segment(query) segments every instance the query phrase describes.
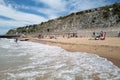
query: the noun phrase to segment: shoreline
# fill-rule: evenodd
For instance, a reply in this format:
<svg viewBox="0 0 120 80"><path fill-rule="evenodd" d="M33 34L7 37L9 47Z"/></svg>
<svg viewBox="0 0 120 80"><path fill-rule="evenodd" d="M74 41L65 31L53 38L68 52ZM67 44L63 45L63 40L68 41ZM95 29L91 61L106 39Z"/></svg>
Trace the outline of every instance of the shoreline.
<svg viewBox="0 0 120 80"><path fill-rule="evenodd" d="M52 46L57 46L62 48L68 51L73 52L86 52L92 54L96 54L100 56L101 57L106 58L110 61L115 65L120 68L120 43L119 45L120 38L109 38L104 41L88 40L88 38L74 38L68 39L64 38L50 39L43 39L33 38L29 38L30 41L35 42L36 42L49 45ZM113 41L114 40L116 41Z"/></svg>

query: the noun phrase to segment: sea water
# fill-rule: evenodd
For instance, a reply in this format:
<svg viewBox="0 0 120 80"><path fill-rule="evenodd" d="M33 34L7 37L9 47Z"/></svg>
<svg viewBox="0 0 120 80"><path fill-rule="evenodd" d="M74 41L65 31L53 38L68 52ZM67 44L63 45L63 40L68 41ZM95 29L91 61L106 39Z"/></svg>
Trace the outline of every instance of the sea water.
<svg viewBox="0 0 120 80"><path fill-rule="evenodd" d="M98 55L86 53L87 52L69 52L59 47L46 45L44 44L37 43L31 42L22 41L14 42L14 39L0 39L0 80L120 80L120 69L111 62L104 58L98 56Z"/></svg>

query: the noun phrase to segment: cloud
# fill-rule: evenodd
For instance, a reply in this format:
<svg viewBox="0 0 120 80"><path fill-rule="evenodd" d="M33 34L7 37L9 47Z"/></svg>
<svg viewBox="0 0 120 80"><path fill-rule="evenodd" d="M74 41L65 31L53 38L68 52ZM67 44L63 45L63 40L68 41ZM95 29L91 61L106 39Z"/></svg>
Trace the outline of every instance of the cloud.
<svg viewBox="0 0 120 80"><path fill-rule="evenodd" d="M3 27L4 25L4 27L8 27L9 29L12 28L19 27L32 24L39 24L41 22L46 21L46 19L44 17L36 15L36 14L27 13L19 11L12 7L12 5L8 4L8 5L7 7L4 3L3 5L4 1L2 1L4 0L0 1L0 16L7 17L5 18L10 18L11 20L0 19L0 30L2 26Z"/></svg>
<svg viewBox="0 0 120 80"><path fill-rule="evenodd" d="M64 0L46 0L48 1L44 0L33 0L38 3L42 3L46 5L47 6L52 9L57 10L59 9L60 11L64 11L66 7L66 1Z"/></svg>
<svg viewBox="0 0 120 80"><path fill-rule="evenodd" d="M32 0L38 4L42 4L46 6L45 7L41 7L37 8L39 7L34 7L33 10L34 10L41 13L45 14L48 18L49 19L58 18L56 17L63 16L63 14L67 12L67 6L66 2L67 4L66 0L46 0L48 1L44 0Z"/></svg>
<svg viewBox="0 0 120 80"><path fill-rule="evenodd" d="M47 8L33 8L33 10L43 14L46 15L47 18L49 19L53 19L58 17L59 15L60 17L60 11L55 10Z"/></svg>
<svg viewBox="0 0 120 80"><path fill-rule="evenodd" d="M16 10L11 7L8 7L0 5L0 12L1 10L0 15L3 16L4 16L12 19L18 21L23 21L33 23L37 23L45 20L45 18L43 18L43 17L32 14L28 13L21 12Z"/></svg>
<svg viewBox="0 0 120 80"><path fill-rule="evenodd" d="M8 20L0 19L0 28L3 28L3 26L6 28L13 28L18 27L25 26L25 24L31 24L29 22L19 21L12 20Z"/></svg>
<svg viewBox="0 0 120 80"><path fill-rule="evenodd" d="M5 4L4 0L0 0L0 5L5 5Z"/></svg>

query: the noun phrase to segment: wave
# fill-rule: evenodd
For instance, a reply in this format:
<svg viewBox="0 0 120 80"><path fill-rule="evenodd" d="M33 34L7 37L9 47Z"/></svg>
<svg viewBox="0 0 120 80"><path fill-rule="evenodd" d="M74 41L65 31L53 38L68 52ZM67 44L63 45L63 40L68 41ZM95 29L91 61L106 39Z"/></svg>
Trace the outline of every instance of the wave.
<svg viewBox="0 0 120 80"><path fill-rule="evenodd" d="M20 53L16 55L18 55L21 57L26 56L30 56L26 58L29 60L29 63L22 65L20 65L16 68L8 70L5 73L6 79L15 80L19 79L30 80L34 80L38 79L47 80L84 80L103 79L108 80L119 80L120 78L120 69L111 62L109 61L105 58L100 57L97 55L84 52L69 52L59 47L46 45L44 44L29 42L19 42L19 44L17 48L16 49L14 45L12 48L18 51ZM24 55L21 55L22 54Z"/></svg>

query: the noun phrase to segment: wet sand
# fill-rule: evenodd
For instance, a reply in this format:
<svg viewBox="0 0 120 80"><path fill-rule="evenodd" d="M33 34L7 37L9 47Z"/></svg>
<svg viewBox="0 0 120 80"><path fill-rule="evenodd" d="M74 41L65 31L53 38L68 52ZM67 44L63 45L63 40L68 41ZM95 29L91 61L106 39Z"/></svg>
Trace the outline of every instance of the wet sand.
<svg viewBox="0 0 120 80"><path fill-rule="evenodd" d="M34 38L30 38L30 41L38 42L46 44L53 46L58 46L65 49L66 50L76 52L85 52L93 54L96 54L102 57L106 58L112 62L112 63L120 68L120 38L114 37L116 38L110 38L112 37L107 38L104 40L91 40L88 38L68 38L70 39L66 38L62 38L60 37L56 39L42 39Z"/></svg>

